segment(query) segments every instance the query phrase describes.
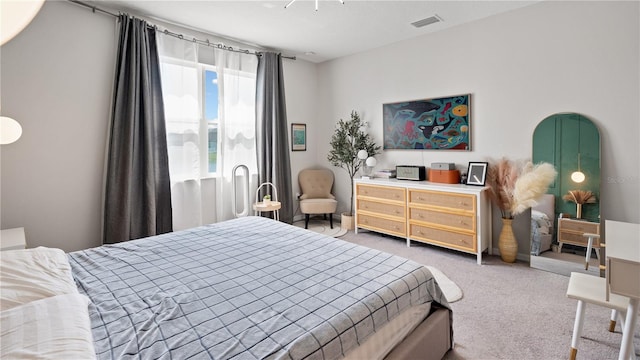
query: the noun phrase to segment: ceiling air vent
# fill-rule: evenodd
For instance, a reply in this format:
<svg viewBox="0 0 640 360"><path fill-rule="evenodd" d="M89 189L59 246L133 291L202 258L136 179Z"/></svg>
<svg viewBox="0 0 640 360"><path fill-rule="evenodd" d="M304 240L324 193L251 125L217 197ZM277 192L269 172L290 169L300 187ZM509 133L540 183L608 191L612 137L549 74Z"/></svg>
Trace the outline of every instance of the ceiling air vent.
<svg viewBox="0 0 640 360"><path fill-rule="evenodd" d="M417 28L423 27L431 24L443 21L443 19L437 15L432 16L412 23L410 24Z"/></svg>

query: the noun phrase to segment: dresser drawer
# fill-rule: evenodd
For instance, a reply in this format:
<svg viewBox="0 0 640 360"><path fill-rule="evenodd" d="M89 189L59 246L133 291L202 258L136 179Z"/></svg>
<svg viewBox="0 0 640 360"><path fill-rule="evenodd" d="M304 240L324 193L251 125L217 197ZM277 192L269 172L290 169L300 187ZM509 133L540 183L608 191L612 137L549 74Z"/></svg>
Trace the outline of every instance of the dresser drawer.
<svg viewBox="0 0 640 360"><path fill-rule="evenodd" d="M590 233L599 234L599 223L584 221L568 219L559 219L559 231L573 231L581 233Z"/></svg>
<svg viewBox="0 0 640 360"><path fill-rule="evenodd" d="M384 187L367 185L357 185L357 195L395 201L405 203L406 200L405 195L405 188L388 187Z"/></svg>
<svg viewBox="0 0 640 360"><path fill-rule="evenodd" d="M358 214L357 219L357 226L371 230L387 233L399 236L406 236L405 221L399 221L362 214Z"/></svg>
<svg viewBox="0 0 640 360"><path fill-rule="evenodd" d="M358 211L364 211L373 212L385 215L398 217L405 218L405 207L401 205L397 205L366 200L358 199L357 204Z"/></svg>
<svg viewBox="0 0 640 360"><path fill-rule="evenodd" d="M414 208L409 209L411 220L414 220L458 228L470 231L475 231L475 215L455 214L447 213L428 209Z"/></svg>
<svg viewBox="0 0 640 360"><path fill-rule="evenodd" d="M409 199L410 205L415 204L442 207L475 212L475 195L430 191L424 190L409 190Z"/></svg>
<svg viewBox="0 0 640 360"><path fill-rule="evenodd" d="M418 241L423 240L430 243L472 252L476 251L476 240L475 235L443 230L415 224L410 224L409 237Z"/></svg>

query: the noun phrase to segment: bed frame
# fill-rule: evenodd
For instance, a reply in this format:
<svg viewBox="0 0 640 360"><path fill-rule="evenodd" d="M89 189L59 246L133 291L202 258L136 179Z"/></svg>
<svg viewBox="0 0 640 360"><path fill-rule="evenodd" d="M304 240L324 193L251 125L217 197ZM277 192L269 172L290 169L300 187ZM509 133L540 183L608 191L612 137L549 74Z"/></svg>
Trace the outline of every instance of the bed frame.
<svg viewBox="0 0 640 360"><path fill-rule="evenodd" d="M399 344L384 358L387 360L402 360L409 359L438 360L442 359L445 355L453 346L451 320L451 314L449 310L442 308L437 308Z"/></svg>

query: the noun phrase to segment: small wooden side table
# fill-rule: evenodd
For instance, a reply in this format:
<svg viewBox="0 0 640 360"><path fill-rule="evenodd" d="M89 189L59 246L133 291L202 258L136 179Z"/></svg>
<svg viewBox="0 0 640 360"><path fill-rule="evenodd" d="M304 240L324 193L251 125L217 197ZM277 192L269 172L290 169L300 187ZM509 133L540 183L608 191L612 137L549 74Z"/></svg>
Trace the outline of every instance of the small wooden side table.
<svg viewBox="0 0 640 360"><path fill-rule="evenodd" d="M255 215L259 215L263 212L268 212L273 211L275 216L275 219L279 221L279 211L281 207L281 203L277 201L271 201L267 203L263 202L258 202L253 204L254 214Z"/></svg>

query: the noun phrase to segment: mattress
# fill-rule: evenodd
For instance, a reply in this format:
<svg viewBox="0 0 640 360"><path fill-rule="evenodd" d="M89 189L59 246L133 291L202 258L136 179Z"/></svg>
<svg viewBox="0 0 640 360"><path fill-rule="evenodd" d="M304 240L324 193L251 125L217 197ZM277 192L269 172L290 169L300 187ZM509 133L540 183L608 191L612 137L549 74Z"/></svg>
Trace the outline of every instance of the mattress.
<svg viewBox="0 0 640 360"><path fill-rule="evenodd" d="M440 288L426 267L406 259L336 239L261 217L247 217L120 244L110 245L69 254L73 276L80 292L90 298L89 312L97 357L101 359L139 358L148 359L193 358L237 359L341 359L405 311L426 304L449 308Z"/></svg>

